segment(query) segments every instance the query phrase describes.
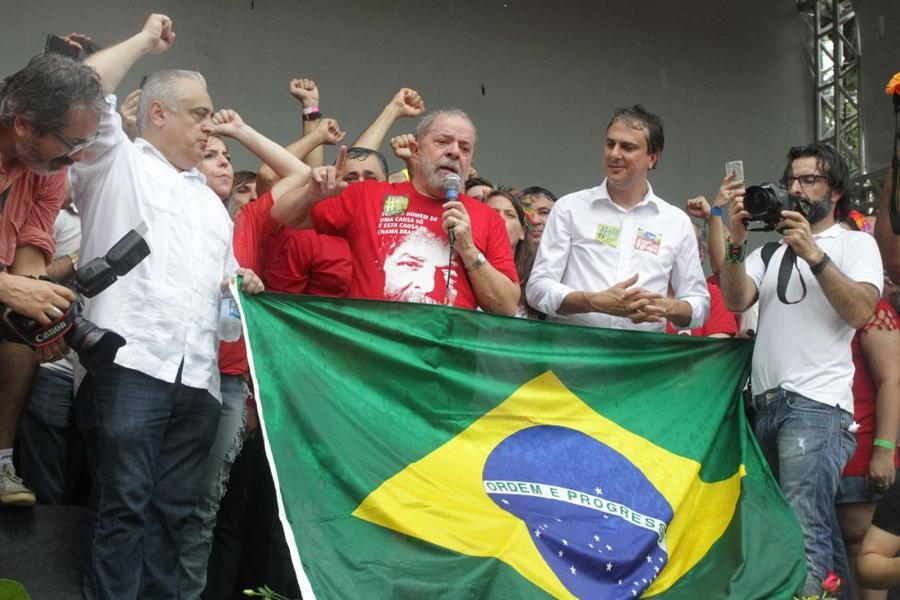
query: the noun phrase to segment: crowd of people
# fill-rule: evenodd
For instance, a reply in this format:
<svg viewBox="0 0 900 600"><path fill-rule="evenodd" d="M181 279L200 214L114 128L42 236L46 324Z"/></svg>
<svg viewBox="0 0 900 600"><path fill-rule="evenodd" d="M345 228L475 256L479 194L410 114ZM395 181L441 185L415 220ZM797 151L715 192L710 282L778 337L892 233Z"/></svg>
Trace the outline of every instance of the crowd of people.
<svg viewBox="0 0 900 600"><path fill-rule="evenodd" d="M232 109L215 109L201 73L170 69L153 74L118 104L115 88L141 56L166 52L176 39L170 18L154 13L136 35L103 50L78 33L65 38L78 58L46 52L0 83L0 302L5 308L0 346L0 506L86 502L92 511L82 587L85 598L225 598L261 584L295 588L276 515L274 491L259 437L244 341L222 341L219 316L234 274L249 295L267 291L446 305L502 315L590 326L687 335L755 338L747 411L764 456L803 529L808 575L801 593L817 594L829 570L853 582L847 594L874 599L900 580L900 491L894 485L900 397L900 340L897 291L882 266L900 264L899 244L874 239L871 219L850 210L850 177L845 160L827 144L815 143L789 149L775 216L765 216L748 200L750 191L730 172L711 201L699 195L681 206L661 198L647 180L664 153L662 119L638 105L615 110L604 133L602 183L561 197L538 185L496 186L473 168L478 136L472 118L457 108L426 113L423 97L402 87L349 148L341 144L335 164L325 165L324 146L344 143L346 132L326 114L314 79L293 79L289 85L303 127L298 139L284 146L263 136ZM119 265L110 249L136 230L150 249L98 289L96 259ZM747 253L748 224L761 222L780 232L782 240ZM420 118L414 132L391 137L387 143L402 168L392 171L381 148L398 119ZM260 162L255 170L235 171L228 149L241 144Z"/></svg>

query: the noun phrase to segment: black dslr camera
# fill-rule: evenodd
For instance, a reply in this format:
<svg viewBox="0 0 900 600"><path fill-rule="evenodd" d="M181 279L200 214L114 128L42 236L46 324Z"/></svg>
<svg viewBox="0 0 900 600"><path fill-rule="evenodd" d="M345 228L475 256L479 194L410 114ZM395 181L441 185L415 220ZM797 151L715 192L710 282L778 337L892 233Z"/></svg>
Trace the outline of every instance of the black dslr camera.
<svg viewBox="0 0 900 600"><path fill-rule="evenodd" d="M790 196L786 187L781 183L770 182L758 185L747 187L743 201L745 210L752 216L745 223L760 221L765 225L761 228L753 229L753 231L771 231L775 229L775 225L781 220L781 211L786 210L794 210L794 203Z"/></svg>
<svg viewBox="0 0 900 600"><path fill-rule="evenodd" d="M70 348L78 354L81 363L89 372L112 364L119 348L126 344L125 339L115 332L102 328L82 317L83 297L91 298L102 292L121 276L126 274L150 254L150 249L142 234L147 232L146 224L142 224L130 231L112 247L105 256L93 259L78 269L69 287L75 292L76 299L61 317L45 326L30 318L11 311L7 317L9 329L16 335L7 337L12 341L24 343L33 347L45 346L63 337Z"/></svg>

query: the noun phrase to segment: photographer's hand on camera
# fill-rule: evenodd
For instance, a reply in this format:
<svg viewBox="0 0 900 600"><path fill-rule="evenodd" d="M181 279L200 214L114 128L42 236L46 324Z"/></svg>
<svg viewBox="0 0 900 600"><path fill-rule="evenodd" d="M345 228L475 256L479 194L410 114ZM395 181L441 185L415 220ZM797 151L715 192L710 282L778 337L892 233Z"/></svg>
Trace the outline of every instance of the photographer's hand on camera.
<svg viewBox="0 0 900 600"><path fill-rule="evenodd" d="M66 287L46 281L23 276L0 272L0 302L11 310L33 319L42 325L46 325L59 318L75 299L74 293Z"/></svg>
<svg viewBox="0 0 900 600"><path fill-rule="evenodd" d="M782 220L776 224L776 230L782 233L785 242L793 249L795 254L812 266L822 260L825 254L818 246L812 236L809 223L801 213L793 211L782 211Z"/></svg>

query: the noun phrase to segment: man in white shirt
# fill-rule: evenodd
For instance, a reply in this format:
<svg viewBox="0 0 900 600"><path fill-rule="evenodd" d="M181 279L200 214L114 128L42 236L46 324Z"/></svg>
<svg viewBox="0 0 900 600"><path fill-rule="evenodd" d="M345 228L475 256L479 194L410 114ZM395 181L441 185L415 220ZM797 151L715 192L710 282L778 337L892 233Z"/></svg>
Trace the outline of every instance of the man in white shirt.
<svg viewBox="0 0 900 600"><path fill-rule="evenodd" d="M659 162L664 142L662 123L658 117L636 105L616 110L607 128L604 155L605 179L599 186L564 196L555 205L546 225L526 290L529 305L546 314L550 320L600 327L664 332L666 319L681 330L704 324L709 308L709 297L700 262L693 228L687 215L655 195L646 176ZM674 293L673 298L668 295L670 286Z"/></svg>
<svg viewBox="0 0 900 600"><path fill-rule="evenodd" d="M742 312L759 299L759 320L753 357L752 380L755 433L771 469L799 519L804 533L808 575L802 595L817 595L829 569L848 577L845 550L836 518L834 500L843 467L854 452L852 380L854 373L850 343L856 329L864 326L871 318L883 284L882 263L874 238L863 233L842 229L836 215L850 206L845 190L849 181L848 168L838 153L825 143L791 148L784 175L793 210L783 210L776 228L784 238L766 266L759 248L743 261L747 233L745 220L752 217L744 207L743 193L737 196L731 210L732 229L720 278L727 307L734 312ZM779 282L782 259L787 255L790 278Z"/></svg>
<svg viewBox="0 0 900 600"><path fill-rule="evenodd" d="M103 255L124 234L144 221L151 253L129 273L86 304L84 316L101 327L114 330L128 340L111 367L88 373L81 385L77 405L79 427L85 435L93 472L95 505L82 590L85 598L178 598L178 541L182 525L196 505L199 482L221 414L217 353L217 326L223 278L236 271L244 275L244 290L258 294L263 284L251 271L238 269L231 249L232 225L224 206L196 168L210 135L216 132L211 101L201 74L190 71L162 71L151 76L144 86L138 109L139 139L128 141L115 108L115 96L109 95L96 140L85 152L84 160L72 173L73 198L82 216L82 261ZM112 47L92 55L86 62L97 70L107 92L111 93L134 62L144 55L165 52L175 39L170 18L151 14L141 32Z"/></svg>

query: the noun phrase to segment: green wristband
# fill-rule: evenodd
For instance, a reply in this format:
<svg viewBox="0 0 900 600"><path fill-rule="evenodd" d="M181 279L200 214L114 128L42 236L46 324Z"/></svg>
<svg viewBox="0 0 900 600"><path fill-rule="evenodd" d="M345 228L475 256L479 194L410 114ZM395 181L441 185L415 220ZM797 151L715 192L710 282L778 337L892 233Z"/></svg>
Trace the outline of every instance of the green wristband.
<svg viewBox="0 0 900 600"><path fill-rule="evenodd" d="M880 447L888 449L894 450L896 447L895 443L885 439L881 438L875 438L873 442L874 445Z"/></svg>

